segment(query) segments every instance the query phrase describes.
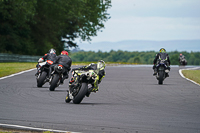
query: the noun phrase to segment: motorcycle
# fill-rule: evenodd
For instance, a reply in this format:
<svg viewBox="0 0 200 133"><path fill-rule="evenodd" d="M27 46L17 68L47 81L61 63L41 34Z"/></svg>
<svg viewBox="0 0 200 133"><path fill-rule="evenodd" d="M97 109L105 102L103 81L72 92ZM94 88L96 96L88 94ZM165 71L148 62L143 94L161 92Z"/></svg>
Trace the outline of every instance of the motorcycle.
<svg viewBox="0 0 200 133"><path fill-rule="evenodd" d="M63 77L63 73L65 72L65 68L60 64L56 64L54 67L54 69L51 74L50 80L49 81L50 85L49 89L50 91L54 91L56 87L57 87L61 84L60 81Z"/></svg>
<svg viewBox="0 0 200 133"><path fill-rule="evenodd" d="M90 92L88 88L90 88L90 87L94 82L97 75L96 74L94 70L86 70L88 71L80 70L74 70L76 71L72 71L72 79L74 79L70 81L71 83L69 85L69 91L67 91L67 95L65 101L67 103L68 103L72 100L74 104L80 104L84 97L90 94Z"/></svg>
<svg viewBox="0 0 200 133"><path fill-rule="evenodd" d="M158 81L158 84L163 84L164 79L166 78L166 74L170 73L169 72L169 69L166 64L166 60L160 60L158 63L157 67L156 65L157 70L157 74L156 77Z"/></svg>
<svg viewBox="0 0 200 133"><path fill-rule="evenodd" d="M47 76L49 72L49 68L51 64L52 66L53 62L51 60L47 60L47 61L39 63L38 61L38 68L37 66L38 74L36 74L37 87L42 87L47 81L48 83Z"/></svg>

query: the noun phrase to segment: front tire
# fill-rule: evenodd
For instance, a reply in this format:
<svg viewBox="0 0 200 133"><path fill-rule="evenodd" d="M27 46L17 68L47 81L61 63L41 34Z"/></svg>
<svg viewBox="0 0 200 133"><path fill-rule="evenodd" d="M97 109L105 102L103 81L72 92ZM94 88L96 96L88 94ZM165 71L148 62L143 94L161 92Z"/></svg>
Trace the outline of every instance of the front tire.
<svg viewBox="0 0 200 133"><path fill-rule="evenodd" d="M40 76L38 80L37 78L37 87L42 87L44 84L44 80L46 79L47 73L48 72L43 71Z"/></svg>
<svg viewBox="0 0 200 133"><path fill-rule="evenodd" d="M81 89L80 90L76 96L74 97L73 102L75 104L79 104L83 99L88 91L88 84L86 83L82 83Z"/></svg>
<svg viewBox="0 0 200 133"><path fill-rule="evenodd" d="M57 84L59 80L59 78L60 78L58 74L54 74L53 78L51 82L51 84L49 89L50 91L54 91L57 86Z"/></svg>
<svg viewBox="0 0 200 133"><path fill-rule="evenodd" d="M163 84L164 76L164 72L162 71L159 72L158 84Z"/></svg>

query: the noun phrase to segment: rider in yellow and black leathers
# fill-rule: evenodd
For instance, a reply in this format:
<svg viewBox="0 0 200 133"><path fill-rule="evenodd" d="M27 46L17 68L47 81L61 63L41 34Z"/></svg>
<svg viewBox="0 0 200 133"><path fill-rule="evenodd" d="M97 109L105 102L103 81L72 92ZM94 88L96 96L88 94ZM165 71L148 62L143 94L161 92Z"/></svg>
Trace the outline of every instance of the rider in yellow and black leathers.
<svg viewBox="0 0 200 133"><path fill-rule="evenodd" d="M170 62L169 55L167 54L165 49L163 48L162 47L159 51L159 53L157 53L153 62L154 65L153 66L154 74L152 75L156 76L157 74L157 70L156 66L159 61L163 59L166 61L167 68L170 72ZM166 73L166 77L169 77L168 73Z"/></svg>
<svg viewBox="0 0 200 133"><path fill-rule="evenodd" d="M100 84L102 80L105 76L105 73L106 75L104 68L105 70L105 62L102 60L101 60L96 63L98 64L93 63L89 64L89 65L77 68L72 69L72 71L77 70L94 70L95 72L95 78L96 76L94 83L93 85L92 83L92 88L88 89L92 92L94 92L98 91L99 87L98 84ZM73 80L72 78L70 82Z"/></svg>

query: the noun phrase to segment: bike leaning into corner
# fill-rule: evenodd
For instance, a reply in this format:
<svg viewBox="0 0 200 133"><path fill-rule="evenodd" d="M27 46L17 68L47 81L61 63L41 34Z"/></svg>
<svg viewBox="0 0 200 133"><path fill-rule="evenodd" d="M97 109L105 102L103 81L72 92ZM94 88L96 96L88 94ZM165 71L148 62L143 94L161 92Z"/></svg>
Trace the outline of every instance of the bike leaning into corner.
<svg viewBox="0 0 200 133"><path fill-rule="evenodd" d="M57 58L53 66L53 71L49 73L51 73L50 82L49 80L50 85L49 89L50 91L54 91L56 87L60 86L59 85L64 83L64 80L68 78L68 74L71 68L71 65L72 61L70 57L68 56L68 52L66 51L62 51L60 55L58 56L57 57Z"/></svg>
<svg viewBox="0 0 200 133"><path fill-rule="evenodd" d="M78 68L72 69L72 77L69 83L69 89L66 97L65 102L68 103L72 100L74 104L78 104L81 103L81 102L85 96L89 97L90 93L93 92L97 92L99 88L98 84L100 84L105 75L105 62L102 60L101 60L97 62L97 64L92 63L87 66L85 66Z"/></svg>
<svg viewBox="0 0 200 133"><path fill-rule="evenodd" d="M49 81L48 76L49 71L50 67L53 63L51 60L46 60L48 61L42 62L39 63L38 61L38 66L37 64L38 67L37 69L38 73L34 76L36 76L37 86L38 87L42 87L45 83Z"/></svg>
<svg viewBox="0 0 200 133"><path fill-rule="evenodd" d="M43 57L38 60L38 64L36 65L37 69L36 75L35 73L37 83L37 87L42 87L45 83L49 81L51 69L51 67L57 56L56 55L56 50L54 49L50 49L48 53L43 56Z"/></svg>

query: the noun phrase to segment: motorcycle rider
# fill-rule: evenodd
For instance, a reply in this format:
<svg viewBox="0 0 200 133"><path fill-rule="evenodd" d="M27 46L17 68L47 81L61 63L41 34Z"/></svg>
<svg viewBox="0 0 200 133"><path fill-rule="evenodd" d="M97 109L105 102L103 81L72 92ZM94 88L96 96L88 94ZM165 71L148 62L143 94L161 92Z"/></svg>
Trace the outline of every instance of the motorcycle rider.
<svg viewBox="0 0 200 133"><path fill-rule="evenodd" d="M48 53L46 53L43 57L38 60L39 64L41 62L43 62L47 60L51 60L53 63L55 61L57 56L56 55L56 50L52 48L51 48ZM49 67L49 72L47 78L48 76L47 80L49 80L50 76L50 71L51 73L52 66ZM39 69L40 69L38 64L36 65L37 69L37 73L34 75L38 75L39 73Z"/></svg>
<svg viewBox="0 0 200 133"><path fill-rule="evenodd" d="M96 77L94 83L93 83L91 88L89 88L89 91L86 95L88 98L91 92L95 92L98 91L99 87L98 84L100 84L102 80L105 76L106 72L105 74L105 62L103 60L99 60L96 64L94 63L92 63L88 65L77 68L72 69L72 71L77 70L94 70L96 74ZM70 83L70 85L74 82L74 78L72 77L69 83Z"/></svg>
<svg viewBox="0 0 200 133"><path fill-rule="evenodd" d="M153 76L156 76L157 74L157 70L156 66L159 62L161 60L166 60L167 69L170 71L170 62L169 55L167 54L165 49L163 48L161 48L159 52L160 53L157 53L153 62L154 65L153 66L154 73ZM170 74L166 73L166 77L169 77L169 75Z"/></svg>
<svg viewBox="0 0 200 133"><path fill-rule="evenodd" d="M179 56L179 62L183 59L185 59L185 56L181 54Z"/></svg>
<svg viewBox="0 0 200 133"><path fill-rule="evenodd" d="M64 80L68 78L68 74L71 69L71 65L72 61L70 57L68 56L68 52L66 51L62 51L60 55L58 56L57 57L55 62L53 63L55 64L59 64L63 65L65 72L64 70L63 77L60 81L61 84L63 84Z"/></svg>

